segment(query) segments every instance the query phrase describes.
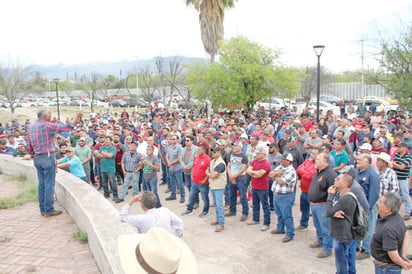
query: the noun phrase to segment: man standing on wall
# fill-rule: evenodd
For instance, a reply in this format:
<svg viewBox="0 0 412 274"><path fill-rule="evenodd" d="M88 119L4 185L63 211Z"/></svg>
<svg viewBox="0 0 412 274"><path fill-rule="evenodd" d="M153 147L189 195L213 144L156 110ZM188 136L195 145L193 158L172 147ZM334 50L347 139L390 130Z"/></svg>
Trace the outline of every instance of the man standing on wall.
<svg viewBox="0 0 412 274"><path fill-rule="evenodd" d="M57 133L70 131L82 116L82 112L77 112L75 117L72 122L72 123L64 125L60 123L51 123L51 112L47 109L42 109L37 114L38 120L28 129L28 136L27 151L34 159L34 164L36 168L39 182L38 185L38 196L41 215L48 217L58 215L62 213L62 211L54 209L54 199L53 199L56 171L56 165L54 141L54 137Z"/></svg>

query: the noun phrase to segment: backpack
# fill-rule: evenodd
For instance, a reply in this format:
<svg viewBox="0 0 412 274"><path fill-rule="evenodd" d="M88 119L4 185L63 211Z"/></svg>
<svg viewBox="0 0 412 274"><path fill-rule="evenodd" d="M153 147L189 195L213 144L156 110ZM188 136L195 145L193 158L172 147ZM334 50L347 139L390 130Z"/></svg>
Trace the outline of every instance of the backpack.
<svg viewBox="0 0 412 274"><path fill-rule="evenodd" d="M351 225L351 229L352 235L354 240L359 241L361 241L366 238L366 237L368 233L368 219L362 207L359 203L356 197L351 191L343 195L348 195L352 197L356 202L356 207L354 215L353 222L345 214L344 217Z"/></svg>

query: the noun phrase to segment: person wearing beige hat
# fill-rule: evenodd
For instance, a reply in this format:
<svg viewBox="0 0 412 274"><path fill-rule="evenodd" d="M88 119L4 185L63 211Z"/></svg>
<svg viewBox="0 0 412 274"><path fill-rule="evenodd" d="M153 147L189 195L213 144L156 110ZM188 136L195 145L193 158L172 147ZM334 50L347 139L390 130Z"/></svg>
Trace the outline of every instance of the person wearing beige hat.
<svg viewBox="0 0 412 274"><path fill-rule="evenodd" d="M120 260L124 273L174 273L178 274L197 273L197 269L196 260L192 252L188 246L184 241L169 233L163 227L156 227L144 234L119 235L117 243Z"/></svg>
<svg viewBox="0 0 412 274"><path fill-rule="evenodd" d="M377 167L379 172L380 182L380 193L379 197L381 197L386 193L390 192L394 193L398 193L399 189L399 185L396 173L395 172L392 168L392 165L390 155L384 152L381 152L377 157Z"/></svg>

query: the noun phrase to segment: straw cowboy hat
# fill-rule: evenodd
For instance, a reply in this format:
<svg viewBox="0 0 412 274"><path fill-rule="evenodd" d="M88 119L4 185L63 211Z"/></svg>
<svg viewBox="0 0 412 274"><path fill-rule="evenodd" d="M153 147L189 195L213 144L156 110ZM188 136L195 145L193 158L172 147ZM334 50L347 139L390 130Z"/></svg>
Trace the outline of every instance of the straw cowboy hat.
<svg viewBox="0 0 412 274"><path fill-rule="evenodd" d="M391 159L390 155L384 152L381 152L377 157L377 158L382 160L386 162L387 162L388 165L391 169L392 167Z"/></svg>
<svg viewBox="0 0 412 274"><path fill-rule="evenodd" d="M174 273L178 274L193 273L197 273L197 268L195 258L187 244L177 237L168 232L163 227L155 227L144 234L120 235L118 239L118 248L120 260L125 273Z"/></svg>

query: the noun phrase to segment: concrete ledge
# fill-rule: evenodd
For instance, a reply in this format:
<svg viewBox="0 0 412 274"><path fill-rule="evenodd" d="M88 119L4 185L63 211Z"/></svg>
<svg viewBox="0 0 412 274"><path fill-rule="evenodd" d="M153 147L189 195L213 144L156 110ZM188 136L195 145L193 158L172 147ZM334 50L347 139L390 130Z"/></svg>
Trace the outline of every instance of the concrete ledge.
<svg viewBox="0 0 412 274"><path fill-rule="evenodd" d="M119 234L135 234L136 232L132 227L119 221L119 212L98 192L91 186L67 172L59 170L56 176L55 194L59 202L76 222L79 228L87 232L89 247L99 268L102 273L124 273L120 260L117 248L117 239ZM33 161L27 161L6 155L0 155L0 173L8 175L24 175L29 179L37 182L37 171L33 164Z"/></svg>

